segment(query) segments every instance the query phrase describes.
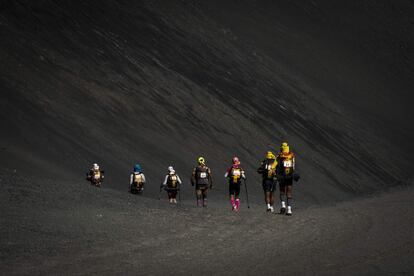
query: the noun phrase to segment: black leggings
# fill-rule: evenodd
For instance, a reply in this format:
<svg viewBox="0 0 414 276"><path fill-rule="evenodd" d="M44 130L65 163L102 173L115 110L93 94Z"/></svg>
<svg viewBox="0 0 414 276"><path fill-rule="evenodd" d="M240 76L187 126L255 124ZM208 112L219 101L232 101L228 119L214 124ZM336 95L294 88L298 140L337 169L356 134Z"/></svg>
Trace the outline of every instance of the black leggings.
<svg viewBox="0 0 414 276"><path fill-rule="evenodd" d="M229 185L229 195L233 195L237 198L239 197L241 184L240 182L236 183L230 182Z"/></svg>

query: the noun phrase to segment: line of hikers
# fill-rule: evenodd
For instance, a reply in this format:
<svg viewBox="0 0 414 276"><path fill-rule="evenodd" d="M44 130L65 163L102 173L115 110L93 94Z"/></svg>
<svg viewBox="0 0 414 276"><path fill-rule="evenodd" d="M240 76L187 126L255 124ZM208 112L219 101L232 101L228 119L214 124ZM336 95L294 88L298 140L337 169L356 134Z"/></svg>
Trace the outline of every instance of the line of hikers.
<svg viewBox="0 0 414 276"><path fill-rule="evenodd" d="M269 150L257 171L262 177L262 185L266 204L268 212L274 212L274 193L278 182L279 184L281 209L280 214L292 215L292 189L294 181L299 181L300 176L295 170L295 155L290 149L288 143L284 142L280 148L280 152L276 155ZM199 157L197 161L198 165L193 169L191 177L191 185L195 187L197 206L207 207L207 196L208 190L213 188L211 168L207 167L204 157ZM245 172L238 157L233 157L232 164L225 172L224 177L228 180L229 190L229 196L232 210L237 212L240 208L240 190L242 183L242 179L245 183L247 203L249 209L246 179ZM177 204L177 193L180 197L180 187L182 183L181 179L172 166L168 166L168 171L160 188L160 195L163 189L167 192L169 202L173 204ZM146 181L145 176L140 165L136 164L133 171L130 176L129 191L134 194L139 194L143 192ZM94 185L100 187L104 177L104 171L100 170L99 166L95 163L87 175L87 179Z"/></svg>

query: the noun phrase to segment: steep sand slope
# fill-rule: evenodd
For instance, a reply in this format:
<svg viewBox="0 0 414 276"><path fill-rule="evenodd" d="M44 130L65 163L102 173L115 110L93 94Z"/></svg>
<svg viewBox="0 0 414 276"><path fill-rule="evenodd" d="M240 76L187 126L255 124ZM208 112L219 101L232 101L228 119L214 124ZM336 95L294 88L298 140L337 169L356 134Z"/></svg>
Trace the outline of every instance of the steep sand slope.
<svg viewBox="0 0 414 276"><path fill-rule="evenodd" d="M221 176L233 154L240 155L254 188L260 185L254 171L266 150L277 149L280 142L287 139L298 156L298 162L303 178L301 201L310 204L341 200L394 185L412 181L413 158L410 149L413 134L410 120L413 111L407 108L408 92L412 90L412 57L410 53L413 4L409 2L388 3L382 8L371 8L372 1L336 6L326 2L273 4L269 1L244 1L204 4L198 2L152 1L135 3L100 1L81 3L16 1L1 4L0 81L1 166L12 169L23 169L40 177L49 174L73 180L80 179L91 162L99 162L107 171L106 186L124 191L130 169L134 162L141 161L151 183L146 196L155 197L165 168L172 163L187 178L197 156L205 155L220 185L224 185ZM378 46L375 51L364 48L365 42ZM381 41L397 41L407 46L396 48L396 44ZM259 197L261 192L258 187L251 192ZM395 55L385 55L394 50Z"/></svg>
<svg viewBox="0 0 414 276"><path fill-rule="evenodd" d="M413 273L413 145L412 102L413 80L413 23L414 5L412 1L244 1L90 1L80 3L46 0L37 1L19 0L0 3L0 275L110 274L134 275L163 274L355 274L382 275ZM288 140L296 154L302 179L294 188L294 217L270 215L264 212L260 180L255 171L266 150L277 149L281 140ZM221 176L234 154L239 155L247 172L251 208L247 209L243 190L241 213L231 213L228 205L226 184ZM190 171L198 155L204 155L213 170L216 189L210 192L208 209L195 209L193 191L188 182ZM184 181L182 206L168 206L164 197L158 202L158 187L169 164L174 165ZM142 163L149 183L143 197L127 194L128 175L134 162ZM92 162L99 162L106 171L107 178L102 189L93 188L84 181L84 172Z"/></svg>

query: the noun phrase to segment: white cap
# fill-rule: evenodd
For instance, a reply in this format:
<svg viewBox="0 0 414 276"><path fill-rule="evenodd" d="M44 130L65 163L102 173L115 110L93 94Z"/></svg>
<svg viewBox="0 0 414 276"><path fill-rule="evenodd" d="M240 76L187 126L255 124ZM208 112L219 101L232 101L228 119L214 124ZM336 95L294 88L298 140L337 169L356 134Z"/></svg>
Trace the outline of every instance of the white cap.
<svg viewBox="0 0 414 276"><path fill-rule="evenodd" d="M168 170L170 174L175 174L175 171L173 167L171 165L170 167L169 165Z"/></svg>
<svg viewBox="0 0 414 276"><path fill-rule="evenodd" d="M93 164L93 169L95 170L99 170L99 165L96 163Z"/></svg>

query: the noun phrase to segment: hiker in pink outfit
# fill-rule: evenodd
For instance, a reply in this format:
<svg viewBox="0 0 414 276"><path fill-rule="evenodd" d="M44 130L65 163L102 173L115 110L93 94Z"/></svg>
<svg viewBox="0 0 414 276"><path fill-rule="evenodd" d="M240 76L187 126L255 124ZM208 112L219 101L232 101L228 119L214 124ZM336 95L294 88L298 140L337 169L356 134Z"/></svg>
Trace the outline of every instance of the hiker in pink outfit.
<svg viewBox="0 0 414 276"><path fill-rule="evenodd" d="M244 170L241 168L239 158L237 157L233 157L232 162L232 166L228 168L225 174L225 178L228 178L229 184L229 191L230 201L232 206L232 210L234 211L238 211L240 207L240 201L239 196L240 192L241 180L246 178L245 175Z"/></svg>

